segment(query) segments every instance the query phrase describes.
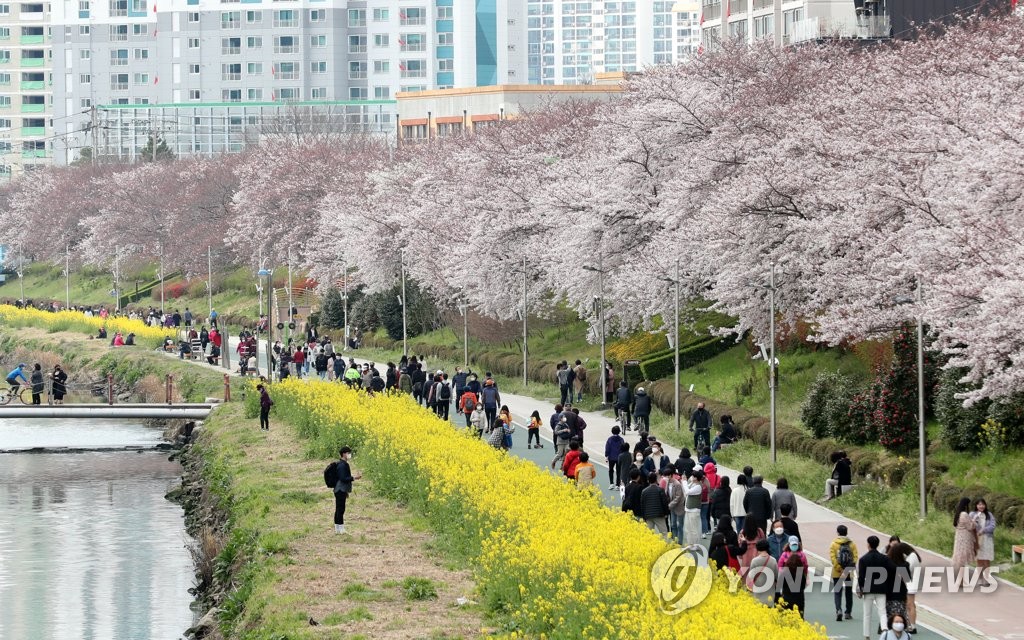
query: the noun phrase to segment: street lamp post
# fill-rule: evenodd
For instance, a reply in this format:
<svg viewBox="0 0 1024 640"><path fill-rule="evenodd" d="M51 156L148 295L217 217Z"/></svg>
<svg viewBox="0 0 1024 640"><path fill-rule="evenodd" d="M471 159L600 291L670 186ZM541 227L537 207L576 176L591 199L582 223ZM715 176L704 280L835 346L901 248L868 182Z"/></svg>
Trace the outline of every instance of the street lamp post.
<svg viewBox="0 0 1024 640"><path fill-rule="evenodd" d="M114 266L114 284L115 306L115 311L120 311L120 295L119 280L120 276L119 267L119 245L115 245Z"/></svg>
<svg viewBox="0 0 1024 640"><path fill-rule="evenodd" d="M209 312L212 316L213 309L212 302L212 247L208 245L208 279L207 283L208 301Z"/></svg>
<svg viewBox="0 0 1024 640"><path fill-rule="evenodd" d="M464 353L464 367L468 368L468 310L469 308L468 303L464 302L459 305L460 312L463 317L463 331Z"/></svg>
<svg viewBox="0 0 1024 640"><path fill-rule="evenodd" d="M348 308L348 268L347 263L344 264L343 287L343 322L344 326L343 333L343 339L344 343L342 349L347 351L349 342Z"/></svg>
<svg viewBox="0 0 1024 640"><path fill-rule="evenodd" d="M272 292L271 288L272 282L272 271L265 268L261 268L258 273L258 277L266 279L265 283L261 288L261 304L262 306L263 291L266 291L267 330L266 341L266 352L267 374L268 380L272 379L273 374L272 367L272 340L273 324L271 320Z"/></svg>
<svg viewBox="0 0 1024 640"><path fill-rule="evenodd" d="M165 298L164 277L163 254L162 243L159 248L159 268L160 290L160 302L161 324L163 321L163 315L165 312Z"/></svg>
<svg viewBox="0 0 1024 640"><path fill-rule="evenodd" d="M598 257L598 264L597 268L587 265L582 266L584 270L595 272L598 274L598 283L599 295L595 297L595 312L599 326L601 346L600 368L601 372L600 379L600 393L603 407L605 404L605 399L604 392L607 385L607 370L605 366L606 356L606 337L604 315L604 279L605 271L603 267L603 253L599 252Z"/></svg>
<svg viewBox="0 0 1024 640"><path fill-rule="evenodd" d="M770 447L772 463L776 464L777 460L776 435L776 391L777 383L775 349L776 338L775 331L775 307L776 301L775 268L774 261L771 266L769 286L770 312L769 322L770 328L769 369L770 403Z"/></svg>
<svg viewBox="0 0 1024 640"><path fill-rule="evenodd" d="M923 279L917 275L915 297L903 296L896 298L896 304L910 304L917 302L918 310L916 317L917 331L917 355L918 401L919 475L919 516L923 521L927 515L926 464L926 428L925 405L924 356L923 342L924 338L924 326L921 308L923 301Z"/></svg>
<svg viewBox="0 0 1024 640"><path fill-rule="evenodd" d="M674 295L674 329L673 333L674 337L674 413L675 427L678 433L681 429L680 396L680 326L679 322L680 310L680 289L681 285L680 270L680 261L677 256L675 268Z"/></svg>
<svg viewBox="0 0 1024 640"><path fill-rule="evenodd" d="M528 288L528 272L527 257L523 257L523 309L522 313L523 331L523 382L524 388L528 383Z"/></svg>
<svg viewBox="0 0 1024 640"><path fill-rule="evenodd" d="M26 301L24 289L24 250L23 245L19 245L19 262L18 275L20 287L20 295L23 307L26 306Z"/></svg>
<svg viewBox="0 0 1024 640"><path fill-rule="evenodd" d="M64 273L66 282L66 304L65 308L66 310L70 308L70 251L69 244L66 244L65 267Z"/></svg>
<svg viewBox="0 0 1024 640"><path fill-rule="evenodd" d="M407 334L407 315L406 282L405 248L400 251L401 267L401 298L402 316L403 338L403 355L408 357Z"/></svg>
<svg viewBox="0 0 1024 640"><path fill-rule="evenodd" d="M287 250L288 272L288 303L287 322L285 323L286 335L286 345L291 339L291 335L293 319L292 278L292 265L291 250L289 246Z"/></svg>

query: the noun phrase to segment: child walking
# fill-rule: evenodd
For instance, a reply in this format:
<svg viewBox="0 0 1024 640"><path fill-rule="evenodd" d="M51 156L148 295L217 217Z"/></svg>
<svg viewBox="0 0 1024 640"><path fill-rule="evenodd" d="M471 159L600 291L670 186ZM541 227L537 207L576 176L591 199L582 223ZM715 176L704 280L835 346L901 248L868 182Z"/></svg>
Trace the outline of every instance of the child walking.
<svg viewBox="0 0 1024 640"><path fill-rule="evenodd" d="M539 433L539 429L542 423L539 411L535 410L531 415L528 427L528 449L533 448L530 442L536 441L535 448L544 448L540 441Z"/></svg>

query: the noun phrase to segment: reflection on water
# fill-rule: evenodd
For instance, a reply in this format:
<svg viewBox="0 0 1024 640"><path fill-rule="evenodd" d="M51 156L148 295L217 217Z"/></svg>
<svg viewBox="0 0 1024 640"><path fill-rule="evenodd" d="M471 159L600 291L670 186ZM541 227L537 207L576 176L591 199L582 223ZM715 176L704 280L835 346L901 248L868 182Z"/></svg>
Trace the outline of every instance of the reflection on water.
<svg viewBox="0 0 1024 640"><path fill-rule="evenodd" d="M167 461L165 452L31 453L0 454L0 639L42 639L167 640L179 638L193 620L188 591L193 582L181 507L164 500L165 491L180 477L180 465ZM116 425L111 429L95 424L89 433L112 446L136 444L153 430L137 425ZM37 443L39 434L25 435L38 428L11 420L0 426L0 448L11 448L10 441ZM50 421L56 432L74 430L77 423ZM128 432L132 440L118 443L114 434ZM67 441L46 446L68 446Z"/></svg>
<svg viewBox="0 0 1024 640"><path fill-rule="evenodd" d="M101 448L133 446L153 446L162 441L162 429L153 427L146 427L137 423L96 419L59 420L53 419L0 419L0 449L5 450L27 449L36 447Z"/></svg>

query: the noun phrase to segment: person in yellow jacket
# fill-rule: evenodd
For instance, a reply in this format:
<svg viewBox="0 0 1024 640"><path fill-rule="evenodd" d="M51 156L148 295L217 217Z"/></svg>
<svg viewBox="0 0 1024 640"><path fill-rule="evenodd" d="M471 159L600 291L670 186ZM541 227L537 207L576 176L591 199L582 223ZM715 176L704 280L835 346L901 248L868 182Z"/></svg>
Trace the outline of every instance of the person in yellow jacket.
<svg viewBox="0 0 1024 640"><path fill-rule="evenodd" d="M853 583L856 576L858 556L857 546L847 537L848 531L846 525L840 524L837 528L837 536L830 545L830 556L832 567L832 587L837 621L852 619L853 595ZM842 606L842 600L844 591L846 596L845 615Z"/></svg>
<svg viewBox="0 0 1024 640"><path fill-rule="evenodd" d="M579 454L579 462L576 466L575 473L576 482L578 487L586 487L593 486L597 474L595 466L589 462L589 455L586 451Z"/></svg>

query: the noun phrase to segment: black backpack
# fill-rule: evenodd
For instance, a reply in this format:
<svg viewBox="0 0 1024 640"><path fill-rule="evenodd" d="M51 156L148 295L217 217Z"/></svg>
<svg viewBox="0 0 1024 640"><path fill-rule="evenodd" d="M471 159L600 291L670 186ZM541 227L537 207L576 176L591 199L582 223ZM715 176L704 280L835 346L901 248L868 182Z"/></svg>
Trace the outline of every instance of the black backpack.
<svg viewBox="0 0 1024 640"><path fill-rule="evenodd" d="M845 542L840 544L837 554L837 559L838 563L841 568L849 568L854 566L853 554L850 542Z"/></svg>
<svg viewBox="0 0 1024 640"><path fill-rule="evenodd" d="M437 397L441 400L447 401L450 400L451 394L450 385L447 383L439 383L439 389L437 392Z"/></svg>
<svg viewBox="0 0 1024 640"><path fill-rule="evenodd" d="M334 461L327 466L324 471L324 482L327 487L332 489L337 485L338 479L338 467L337 469L338 462Z"/></svg>

